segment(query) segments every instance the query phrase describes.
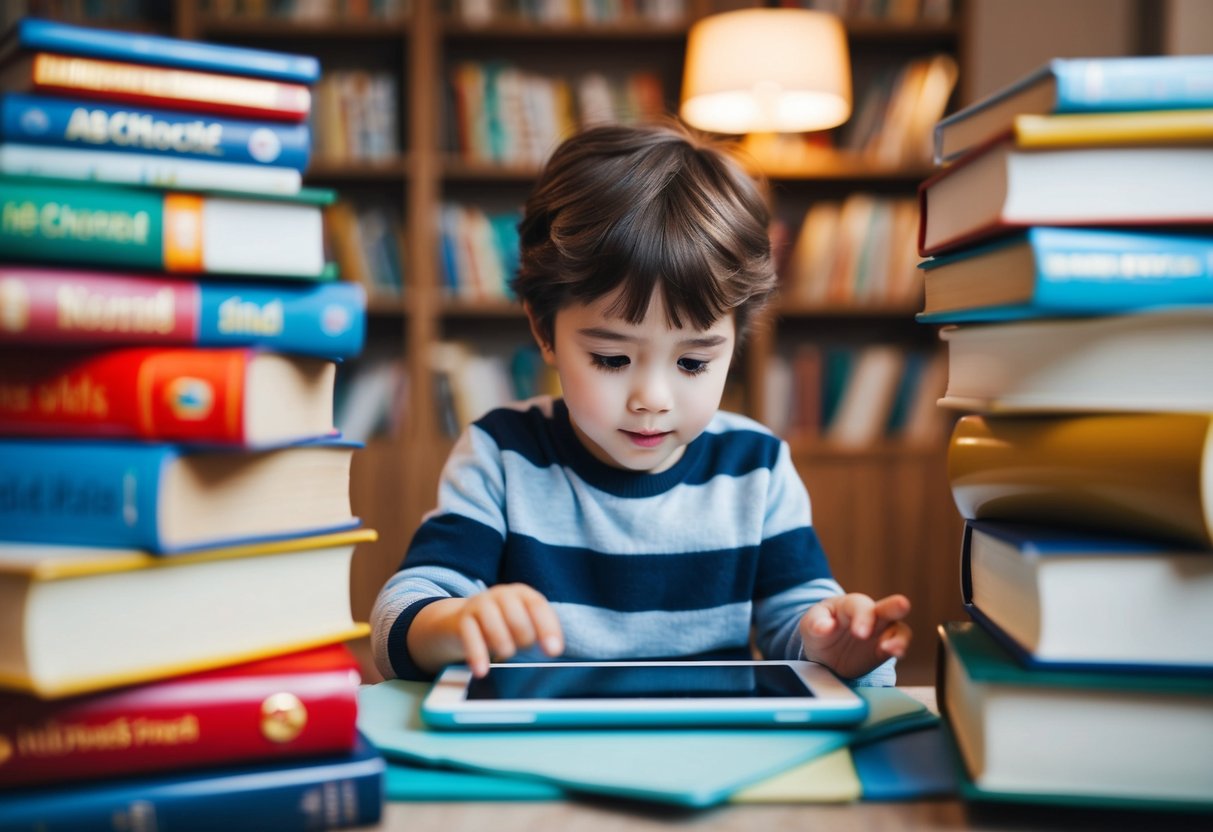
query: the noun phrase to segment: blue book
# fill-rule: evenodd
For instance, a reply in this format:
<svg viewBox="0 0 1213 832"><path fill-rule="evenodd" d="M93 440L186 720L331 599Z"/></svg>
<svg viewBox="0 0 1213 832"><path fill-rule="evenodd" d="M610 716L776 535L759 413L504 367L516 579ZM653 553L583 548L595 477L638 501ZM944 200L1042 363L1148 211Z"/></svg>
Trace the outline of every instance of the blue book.
<svg viewBox="0 0 1213 832"><path fill-rule="evenodd" d="M138 33L134 33L72 25L44 19L25 18L18 21L0 43L0 61L8 61L16 52L41 50L64 54L185 69L207 71L307 84L314 84L320 77L320 64L316 57Z"/></svg>
<svg viewBox="0 0 1213 832"><path fill-rule="evenodd" d="M1072 316L1108 315L1153 307L1213 303L1213 234L1037 226L1007 239L927 260L919 266L924 271L925 303L918 320L928 323L953 323Z"/></svg>
<svg viewBox="0 0 1213 832"><path fill-rule="evenodd" d="M1023 114L1074 113L1184 109L1213 107L1213 55L1179 56L1108 57L1055 59L997 91L939 121L934 132L934 155L936 163L952 160L1010 131L1015 116Z"/></svg>
<svg viewBox="0 0 1213 832"><path fill-rule="evenodd" d="M286 167L301 171L308 165L311 142L309 125L219 117L210 113L195 113L18 93L6 93L0 96L0 137L6 142L68 146L100 150L136 152L232 163Z"/></svg>
<svg viewBox="0 0 1213 832"><path fill-rule="evenodd" d="M121 547L164 553L249 542L275 540L357 527L349 501L349 466L356 443L325 439L257 452L131 441L0 439L0 540L102 547Z"/></svg>
<svg viewBox="0 0 1213 832"><path fill-rule="evenodd" d="M0 829L12 832L125 832L138 829L180 832L266 832L304 832L369 825L380 821L384 799L384 760L361 736L355 750L345 755L222 768L203 772L175 773L5 793L0 799Z"/></svg>

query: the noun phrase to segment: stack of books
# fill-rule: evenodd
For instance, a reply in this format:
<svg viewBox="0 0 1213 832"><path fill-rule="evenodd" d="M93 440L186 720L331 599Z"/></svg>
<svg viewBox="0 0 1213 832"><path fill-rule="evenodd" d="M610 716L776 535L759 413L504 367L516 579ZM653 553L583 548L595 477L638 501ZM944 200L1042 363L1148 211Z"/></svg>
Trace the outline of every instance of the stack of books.
<svg viewBox="0 0 1213 832"><path fill-rule="evenodd" d="M362 350L366 301L360 287L336 282L324 259L321 210L333 195L307 192L267 161L306 117L318 65L310 58L24 20L2 41L0 70L6 91L0 188L0 689L0 827L51 829L322 829L372 823L381 813L383 763L356 733L358 665L344 642L367 632L350 614L349 574L355 546L376 536L360 527L349 500L349 471L354 448L332 426L336 361ZM43 159L28 169L12 167L16 158Z"/></svg>
<svg viewBox="0 0 1213 832"><path fill-rule="evenodd" d="M925 321L942 324L949 352L946 406L961 412L949 448L949 474L955 502L967 522L961 562L962 594L973 621L941 626L937 695L973 799L1108 807L1207 810L1213 807L1213 480L1213 194L1204 184L1213 180L1213 56L1058 60L938 124L936 158L950 165L922 185L920 253L933 258L925 263Z"/></svg>

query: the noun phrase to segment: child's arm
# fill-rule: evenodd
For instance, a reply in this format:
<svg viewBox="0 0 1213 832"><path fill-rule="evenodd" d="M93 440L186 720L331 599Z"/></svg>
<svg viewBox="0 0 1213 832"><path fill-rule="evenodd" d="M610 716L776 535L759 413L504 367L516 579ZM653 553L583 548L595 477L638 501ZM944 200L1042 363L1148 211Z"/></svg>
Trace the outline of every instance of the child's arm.
<svg viewBox="0 0 1213 832"><path fill-rule="evenodd" d="M866 674L890 658L902 658L911 640L911 630L904 620L910 609L910 602L904 595L896 594L877 600L860 593L850 593L825 599L811 606L801 619L799 626L805 658L828 666L843 678L852 679Z"/></svg>
<svg viewBox="0 0 1213 832"><path fill-rule="evenodd" d="M466 598L449 598L434 602L418 612L407 634L408 650L417 666L431 675L450 663L467 662L474 676L481 677L487 673L490 656L507 660L518 651L538 643L546 655L555 657L563 651L563 638L558 618L546 598L533 588L523 584L501 584Z"/></svg>

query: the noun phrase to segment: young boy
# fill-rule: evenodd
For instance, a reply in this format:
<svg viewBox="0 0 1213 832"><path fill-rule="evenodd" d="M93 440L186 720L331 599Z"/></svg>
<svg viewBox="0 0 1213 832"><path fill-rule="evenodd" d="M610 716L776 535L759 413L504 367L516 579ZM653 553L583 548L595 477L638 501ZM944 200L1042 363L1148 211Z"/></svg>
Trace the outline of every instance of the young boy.
<svg viewBox="0 0 1213 832"><path fill-rule="evenodd" d="M675 125L591 128L564 142L549 161L526 206L521 232L521 268L514 283L545 361L559 373L563 398L542 397L486 414L461 435L443 470L437 502L414 536L401 569L384 585L372 614L376 663L385 677L428 678L449 663L466 662L476 676L487 672L489 661L520 655L610 660L681 657L749 658L750 637L765 658L808 658L862 684L893 684L893 662L909 646L908 599L844 593L833 579L811 523L809 497L792 464L787 445L751 419L718 411L732 355L748 327L775 287L765 203L755 183L721 150Z"/></svg>

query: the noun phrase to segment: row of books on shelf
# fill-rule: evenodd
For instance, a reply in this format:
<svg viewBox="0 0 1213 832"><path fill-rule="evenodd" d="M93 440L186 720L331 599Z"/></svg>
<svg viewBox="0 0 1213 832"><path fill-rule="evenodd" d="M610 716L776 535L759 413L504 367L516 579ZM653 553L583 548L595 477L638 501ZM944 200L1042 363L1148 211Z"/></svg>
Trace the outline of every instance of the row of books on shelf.
<svg viewBox="0 0 1213 832"><path fill-rule="evenodd" d="M559 381L553 369L545 364L537 347L530 343L506 347L488 348L464 341L449 340L436 342L430 346L430 369L439 426L445 435L454 440L471 423L494 408L539 395L560 396Z"/></svg>
<svg viewBox="0 0 1213 832"><path fill-rule="evenodd" d="M317 84L311 122L314 133L314 151L317 159L327 163L358 161L382 161L394 159L400 155L399 94L395 73L362 69L329 71Z"/></svg>
<svg viewBox="0 0 1213 832"><path fill-rule="evenodd" d="M448 297L480 301L508 301L514 297L509 285L518 270L520 241L517 226L521 219L521 211L500 211L488 212L478 206L445 202L440 208L439 225L443 286Z"/></svg>
<svg viewBox="0 0 1213 832"><path fill-rule="evenodd" d="M954 19L956 0L782 0L781 5L805 8L837 14L845 20L872 21L901 25L911 25L917 23L945 23Z"/></svg>
<svg viewBox="0 0 1213 832"><path fill-rule="evenodd" d="M206 192L205 165L214 165L213 187L225 188L221 160L199 160L198 190L95 183L76 170L60 170L56 180L0 176L0 605L11 612L0 626L0 828L316 829L372 823L381 813L384 761L357 734L358 664L344 642L367 633L350 610L350 566L357 547L377 537L353 512L348 481L356 446L337 433L332 415L337 361L360 353L365 333L365 295L357 285L336 282L323 257L322 209L333 197L322 192L279 195ZM81 58L133 67L144 80L191 73L177 105L133 96L127 107L166 106L164 124L225 118L249 136L269 125L306 119L315 62L302 56L217 47L26 20L8 37L10 63L33 53L69 62ZM264 67L278 67L302 95L296 112L225 113L220 90L262 80ZM91 108L90 88L39 88L37 95ZM97 102L125 83L119 71Z"/></svg>
<svg viewBox="0 0 1213 832"><path fill-rule="evenodd" d="M951 434L948 465L953 498L967 524L961 561L961 594L973 620L940 627L937 697L964 773L963 793L970 799L1129 809L1208 811L1213 788L1213 652L1207 638L1213 617L1213 362L1213 202L1194 200L1213 160L1212 90L1213 56L1058 59L938 124L935 157L949 166L923 184L919 252L932 257L924 264L926 322L942 324L949 357L945 405L962 415ZM991 214L985 204L1001 180L1015 195Z"/></svg>
<svg viewBox="0 0 1213 832"><path fill-rule="evenodd" d="M446 0L446 11L455 19L467 24L482 25L502 22L523 21L547 25L604 24L637 21L655 24L672 24L686 21L688 10L686 0Z"/></svg>
<svg viewBox="0 0 1213 832"><path fill-rule="evenodd" d="M840 200L816 200L806 212L780 266L782 299L793 304L825 307L855 305L903 305L908 308L921 301L922 277L914 262L918 217L917 206L912 198L885 197L857 191Z"/></svg>
<svg viewBox="0 0 1213 832"><path fill-rule="evenodd" d="M505 62L460 61L449 72L449 135L452 148L465 162L538 167L561 140L579 127L597 123L634 122L658 117L666 111L661 79L654 73L642 70L617 77L594 71L582 73L574 77L530 71Z"/></svg>
<svg viewBox="0 0 1213 832"><path fill-rule="evenodd" d="M360 284L371 298L399 298L403 294L405 283L405 233L400 206L387 200L377 199L355 201L342 199L335 202L326 212L325 225L329 249L344 280Z"/></svg>
<svg viewBox="0 0 1213 832"><path fill-rule="evenodd" d="M411 0L203 0L201 6L204 13L221 19L244 18L256 20L273 19L302 22L321 22L341 19L352 20L395 20L403 18L410 10Z"/></svg>

